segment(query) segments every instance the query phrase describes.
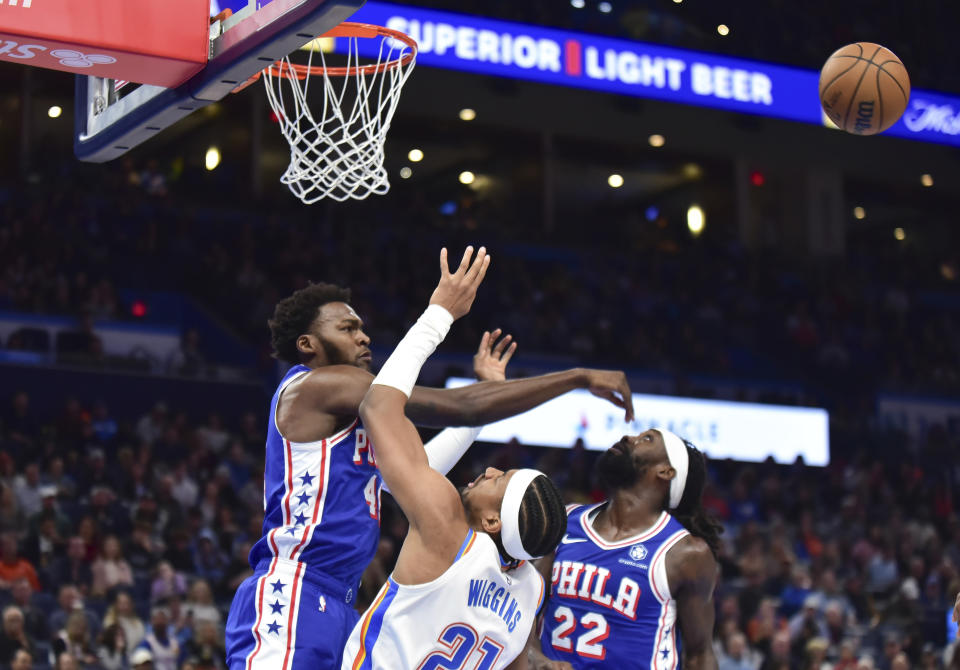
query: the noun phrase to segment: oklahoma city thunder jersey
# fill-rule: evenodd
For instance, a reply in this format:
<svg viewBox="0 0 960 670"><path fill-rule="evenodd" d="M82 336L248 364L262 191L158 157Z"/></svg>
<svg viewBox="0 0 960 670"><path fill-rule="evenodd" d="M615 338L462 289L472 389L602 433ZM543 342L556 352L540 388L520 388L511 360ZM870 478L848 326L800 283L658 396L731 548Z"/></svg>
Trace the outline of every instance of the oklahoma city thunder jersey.
<svg viewBox="0 0 960 670"><path fill-rule="evenodd" d="M652 528L631 538L612 543L605 541L592 527L593 520L603 503L590 506L569 506L567 532L558 546L552 568L550 595L546 608L541 639L542 652L550 659L569 662L576 669L598 668L679 670L680 638L676 630L676 605L667 582L665 558L669 549L690 533L675 519L664 511Z"/></svg>
<svg viewBox="0 0 960 670"><path fill-rule="evenodd" d="M523 651L544 596L544 581L535 568L526 562L505 571L497 547L488 535L470 530L453 563L440 577L426 584L403 586L390 577L371 606L356 624L345 647L341 670L433 670L469 668L473 670L493 670L506 667Z"/></svg>
<svg viewBox="0 0 960 670"><path fill-rule="evenodd" d="M264 480L264 502L265 514L262 537L252 548L249 559L254 570L276 560L302 563L306 571L318 571L356 590L364 570L373 557L379 540L380 501L382 481L377 469L372 447L358 418L335 435L316 442L295 443L283 438L276 425L276 410L280 394L289 384L310 371L306 366L296 365L287 373L273 396L267 435Z"/></svg>

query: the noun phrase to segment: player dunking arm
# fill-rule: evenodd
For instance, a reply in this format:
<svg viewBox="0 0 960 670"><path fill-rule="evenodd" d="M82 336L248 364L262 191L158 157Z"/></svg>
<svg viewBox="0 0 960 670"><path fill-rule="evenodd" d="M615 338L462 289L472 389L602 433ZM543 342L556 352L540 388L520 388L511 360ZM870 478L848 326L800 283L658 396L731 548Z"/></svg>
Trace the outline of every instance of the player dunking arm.
<svg viewBox="0 0 960 670"><path fill-rule="evenodd" d="M358 315L349 305L349 290L327 284L314 284L278 302L270 327L276 356L294 365L277 388L271 403L266 444L263 535L249 554L254 574L239 587L231 606L226 629L227 662L231 670L283 670L339 668L342 650L358 615L353 607L360 577L375 553L379 538L381 479L370 440L357 413L371 382L369 340ZM517 414L573 389L588 388L623 407L622 398L631 398L623 373L580 369L511 381L488 381L456 389L413 388L405 413L417 424L444 426L476 426ZM431 467L447 473L477 435L475 429L457 428L445 430L427 444ZM632 406L626 404L627 415L632 418Z"/></svg>
<svg viewBox="0 0 960 670"><path fill-rule="evenodd" d="M468 312L489 261L482 248L470 264L470 249L455 274L448 271L445 255L441 257L441 279L426 311L397 347L370 387L359 410L375 444L382 476L411 523L393 573L353 631L345 650L341 670L435 670L442 668L526 668L525 645L546 589L541 575L526 560L553 550L563 533L566 513L558 490L546 476L535 470L501 471L491 468L460 492L442 475L430 467L420 436L404 412L421 366L445 336L452 322Z"/></svg>
<svg viewBox="0 0 960 670"><path fill-rule="evenodd" d="M714 623L713 593L717 574L716 552L721 528L703 512L701 500L706 474L705 457L693 446L667 430L649 430L635 436L626 436L600 457L597 473L610 498L600 505L568 507L567 530L553 557L544 557L538 567L552 581L539 641L531 636L529 654L534 670L604 668L666 670L716 670L717 663L711 642Z"/></svg>

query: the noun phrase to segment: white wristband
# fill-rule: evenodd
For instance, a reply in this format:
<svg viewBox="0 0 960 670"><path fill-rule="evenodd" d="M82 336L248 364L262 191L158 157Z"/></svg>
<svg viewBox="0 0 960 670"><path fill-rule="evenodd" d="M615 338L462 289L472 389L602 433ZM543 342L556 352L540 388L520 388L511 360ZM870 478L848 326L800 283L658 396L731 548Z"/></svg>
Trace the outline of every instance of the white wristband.
<svg viewBox="0 0 960 670"><path fill-rule="evenodd" d="M423 365L436 348L445 337L454 320L452 315L444 308L431 303L400 342L380 370L373 383L392 387L401 391L409 398Z"/></svg>

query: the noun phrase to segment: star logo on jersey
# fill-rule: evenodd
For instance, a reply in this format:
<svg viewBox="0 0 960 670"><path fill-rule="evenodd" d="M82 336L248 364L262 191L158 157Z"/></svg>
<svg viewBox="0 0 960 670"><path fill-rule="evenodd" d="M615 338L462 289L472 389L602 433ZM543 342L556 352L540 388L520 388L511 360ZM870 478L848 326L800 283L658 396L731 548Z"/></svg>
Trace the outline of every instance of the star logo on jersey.
<svg viewBox="0 0 960 670"><path fill-rule="evenodd" d="M643 544L637 544L630 547L629 553L630 557L634 560L639 561L644 559L648 554L647 550Z"/></svg>
<svg viewBox="0 0 960 670"><path fill-rule="evenodd" d="M282 626L274 620L273 622L268 624L268 633L279 635L279 630Z"/></svg>

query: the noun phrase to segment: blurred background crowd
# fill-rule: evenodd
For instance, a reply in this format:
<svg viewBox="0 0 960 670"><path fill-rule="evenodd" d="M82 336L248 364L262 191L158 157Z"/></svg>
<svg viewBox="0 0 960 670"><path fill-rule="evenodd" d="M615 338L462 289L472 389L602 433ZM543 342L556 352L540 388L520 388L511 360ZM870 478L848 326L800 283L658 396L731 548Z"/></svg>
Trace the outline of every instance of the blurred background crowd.
<svg viewBox="0 0 960 670"><path fill-rule="evenodd" d="M878 421L873 404L879 389L954 394L958 384L957 292L948 273L918 252L852 252L841 262L809 261L748 253L724 238L690 241L657 226L644 237L614 225L587 250L577 247L575 231L559 229L548 246L513 218L464 198L447 214L414 199L400 207L358 206L347 225L328 214L192 207L148 192L168 179L127 164L95 192L81 190L83 173L39 199L26 190L0 192L0 310L69 316L75 337L31 340L29 323L0 343L6 352L42 351L77 369L130 370L103 354L96 328L103 322L150 322L130 309L138 297L189 291L208 319L242 344L259 391L229 412L174 395L135 399L136 412L70 387L31 391L5 387L0 425L0 664L117 669L149 663L164 670L223 668L223 623L234 589L250 573L246 555L261 533L265 408L278 369L268 356L266 321L276 300L313 278L351 285L355 303L382 355L411 321L435 282L434 248L481 240L493 250L495 265L471 315L453 331L447 349L468 359L483 329L500 325L515 335L527 356L550 355L556 364L609 365L669 377L684 394L710 397L710 377L777 381L792 393L771 391L763 400L826 406L832 411L830 467L712 462L705 504L725 525L715 636L721 670L945 667L955 663L947 618L960 584L960 525L953 501L959 479L955 432L933 425L920 439ZM478 444L450 478L465 482L483 463L505 468L533 464L553 474L570 502L602 499L591 476L595 451ZM224 361L215 331L190 328L172 359L152 362L141 371L200 382L217 378ZM358 607L364 608L389 573L406 529L398 508L386 502L380 550L366 574ZM525 374L522 354L510 374Z"/></svg>

